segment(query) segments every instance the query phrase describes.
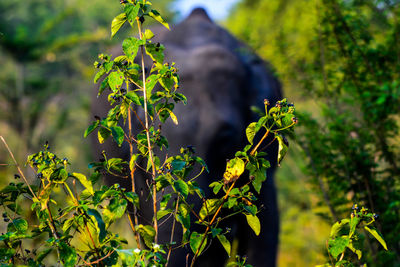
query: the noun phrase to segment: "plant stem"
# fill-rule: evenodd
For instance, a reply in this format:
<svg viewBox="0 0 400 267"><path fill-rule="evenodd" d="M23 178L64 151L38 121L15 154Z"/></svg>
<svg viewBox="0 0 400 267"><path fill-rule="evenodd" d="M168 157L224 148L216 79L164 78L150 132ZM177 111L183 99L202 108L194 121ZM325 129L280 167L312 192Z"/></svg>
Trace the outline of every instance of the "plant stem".
<svg viewBox="0 0 400 267"><path fill-rule="evenodd" d="M270 132L270 129L268 129L257 145L254 147L250 153L251 156L253 156L257 150L258 148L265 139L266 139Z"/></svg>
<svg viewBox="0 0 400 267"><path fill-rule="evenodd" d="M223 200L220 205L206 229L204 233L201 241L200 244L197 249L193 258L190 266L193 267L195 262L197 258L201 248L210 229L212 225L216 219L224 203L228 197L230 192L233 188L237 180L235 181L234 181L228 190L223 198Z"/></svg>
<svg viewBox="0 0 400 267"><path fill-rule="evenodd" d="M33 197L37 200L37 198L33 190L27 180L19 165L16 160L13 154L8 145L3 137L4 136L0 136L0 138L4 144L9 153L12 158L19 173L23 179L30 191Z"/></svg>
<svg viewBox="0 0 400 267"><path fill-rule="evenodd" d="M130 214L128 214L129 219L131 228L133 232L137 243L137 247L140 249L141 247L140 242L140 238L139 233L135 230L135 225L138 225L138 222L137 209L135 205L133 205L133 211L134 223L131 221ZM129 137L130 157L131 160L134 154L134 148L133 144L131 140L133 139L132 132L133 134L132 128L131 113L129 109L128 112L128 128L129 134L128 132ZM135 183L134 174L136 169L133 165L131 170L130 168L131 184L131 191L135 194L136 194ZM127 93L129 90L129 83L127 83L127 89L126 87Z"/></svg>
<svg viewBox="0 0 400 267"><path fill-rule="evenodd" d="M155 242L157 245L158 235L158 228L157 215L156 217L157 211L157 204L155 180L156 176L156 171L154 162L153 157L153 153L150 140L149 126L148 117L147 103L146 80L145 68L144 57L144 48L142 44L140 48L141 52L141 61L143 86L144 108L145 124L146 130L145 128L148 146L149 158L152 166L152 178L153 194L152 192L153 198L153 209L154 217L153 215L154 221L153 226L155 230ZM143 36L141 28L141 24L137 16L137 21L140 39L142 40Z"/></svg>
<svg viewBox="0 0 400 267"><path fill-rule="evenodd" d="M177 201L174 214L173 220L173 224L171 233L170 242L170 246L167 257L165 267L169 266L168 265L169 260L172 249L172 245L174 232L175 228L176 220L176 216L179 204L179 198L178 196Z"/></svg>

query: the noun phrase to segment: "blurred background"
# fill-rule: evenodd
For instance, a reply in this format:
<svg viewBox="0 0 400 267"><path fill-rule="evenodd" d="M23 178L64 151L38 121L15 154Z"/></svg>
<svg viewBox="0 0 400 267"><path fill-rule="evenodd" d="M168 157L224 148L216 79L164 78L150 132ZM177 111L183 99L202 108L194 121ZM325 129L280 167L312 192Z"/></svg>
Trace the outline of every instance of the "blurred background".
<svg viewBox="0 0 400 267"><path fill-rule="evenodd" d="M376 246L369 244L371 254L367 261L399 267L399 244L398 240L400 199L399 194L399 138L398 133L399 111L399 40L399 1L367 0L363 1L293 0L154 0L153 5L173 24L186 17L194 7L202 6L207 10L211 18L247 44L272 66L282 83L285 96L296 105L300 121L296 138L291 140L289 153L275 176L278 189L281 225L279 259L278 266L311 266L327 262L325 243L329 236L330 226L336 220L347 217L353 203L357 202L379 212L382 218L380 228L388 242L392 252L381 253ZM68 158L77 172L87 173L87 164L92 160L88 140L83 139L83 133L89 123L90 93L93 88L94 62L100 54L121 41L122 37L110 40L110 21L120 10L119 1L99 0L86 1L70 0L34 0L26 1L0 0L0 135L4 136L19 162L23 165L27 155L38 151L47 140L59 156ZM9 156L1 143L0 148L0 185L4 186L13 179L15 171Z"/></svg>

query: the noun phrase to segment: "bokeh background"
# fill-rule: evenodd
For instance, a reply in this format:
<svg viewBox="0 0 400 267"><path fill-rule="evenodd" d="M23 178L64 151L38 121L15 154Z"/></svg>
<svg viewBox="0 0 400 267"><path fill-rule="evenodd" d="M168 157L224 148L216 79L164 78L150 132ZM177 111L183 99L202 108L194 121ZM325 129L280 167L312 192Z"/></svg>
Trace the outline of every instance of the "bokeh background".
<svg viewBox="0 0 400 267"><path fill-rule="evenodd" d="M67 157L77 172L87 173L87 164L92 160L88 140L83 139L83 133L89 123L90 93L93 89L94 63L98 54L117 44L123 38L110 40L109 23L120 10L119 1L101 0L84 1L72 0L34 0L26 1L0 0L0 135L4 136L19 162L23 164L28 154L35 152L47 141L58 155ZM310 0L221 0L217 1L173 0L154 0L153 4L172 23L177 23L190 13L193 8L200 6L207 10L211 18L247 44L272 66L283 85L284 95L295 104L300 114L304 114L304 120L310 122L309 113L317 122L324 123L327 107L336 104L329 102L342 93L326 95L320 93L324 85L318 72L321 68L320 53L316 53L320 39L318 34L330 29L320 29L321 20L328 11L323 9L328 1ZM278 266L312 266L326 262L325 240L329 237L330 226L336 217L343 218L354 200L362 200L354 191L348 190L342 200L332 204L338 209L333 214L326 197L336 192L325 188L332 183L331 177L340 177L340 174L325 173L318 167L312 170L312 159L315 153L305 150L315 145L337 150L332 142L324 144L320 139L314 142L309 130L299 130L299 135L305 131L309 142L302 142L303 138L290 141L290 151L276 175L281 222L280 245ZM385 45L390 35L394 44L399 29L396 17L399 13L398 1L360 1L336 1L355 9L343 10L344 16L362 16L367 25L350 25L354 27L372 29L371 50ZM367 148L367 152L377 158L372 167L383 166L378 173L385 172L392 160L397 167L398 137L397 133L399 85L390 83L396 81L399 62L395 60L386 69L393 74L387 80L393 90L382 91L373 99L384 98L381 102L391 109L390 114L383 114L393 120L387 158L381 155L385 152ZM0 143L0 185L4 186L13 179L15 169L4 147ZM398 199L391 198L387 205L394 205L389 212L394 212L393 221L399 221L398 212L400 205ZM390 175L392 191L399 192L398 172L392 171ZM330 71L346 72L344 65L326 64ZM357 137L364 129L356 124L357 131L351 128L342 131ZM356 119L362 117L363 108L355 108L352 112ZM327 130L316 126L313 130L316 136ZM398 229L399 225L388 222L393 229ZM350 101L344 105L362 105ZM332 85L332 77L328 77L328 85ZM360 175L356 169L352 175ZM337 160L327 156L326 160ZM342 103L336 103L337 110ZM360 46L369 43L362 41ZM374 125L369 125L368 132Z"/></svg>

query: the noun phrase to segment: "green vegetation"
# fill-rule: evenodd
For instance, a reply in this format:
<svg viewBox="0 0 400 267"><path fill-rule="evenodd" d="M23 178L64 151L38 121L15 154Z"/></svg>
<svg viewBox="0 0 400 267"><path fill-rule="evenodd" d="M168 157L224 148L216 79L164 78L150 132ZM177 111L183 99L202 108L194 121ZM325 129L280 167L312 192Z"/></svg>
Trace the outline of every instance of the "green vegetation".
<svg viewBox="0 0 400 267"><path fill-rule="evenodd" d="M106 119L96 120L87 130L85 135L97 129L100 143L109 137L119 144L126 142L139 148L139 155L131 154L130 163L116 158L92 165L92 172L85 170L88 156L81 138L86 122L82 120L88 109L90 84L82 82L94 74L88 63L92 61L100 48L120 41L101 41L108 38L109 20L120 7L117 1L20 1L2 0L0 4L0 58L3 66L0 76L0 132L16 152L17 161L11 161L6 150L0 153L0 177L4 186L14 178L0 193L4 222L0 253L3 264L54 264L57 260L67 266L89 263L101 265L152 263L164 266L171 248L178 244L157 244L157 223L170 216L184 228L184 243L188 243L197 257L212 238L216 238L230 254L231 245L224 232L218 226L221 209L243 214L256 234L261 230L249 189L259 190L268 164L261 153L251 148L256 131L275 133L283 154L286 148L279 131L287 126L292 127L293 110L282 100L280 111L266 105L266 112L260 120L251 124L246 132L250 144L229 161L224 178L211 186L215 194L214 198L205 200L202 208L192 213L204 227L202 232L192 232L188 223L191 211L185 201L191 195L202 197L202 192L190 178L191 163L196 163L205 172L204 162L187 150L162 162L149 148L155 146L166 147L168 142L151 126L154 119L178 121L173 111L174 102L185 101L185 97L174 90L179 78L173 65L164 65L161 49L151 43L151 31L143 31L141 39L127 38L123 45L126 56L116 58L103 54L97 64L100 75L107 76L102 88L111 87L110 101L117 104ZM325 266L398 266L400 251L397 234L400 226L399 149L399 105L400 97L399 2L390 0L242 0L225 24L273 65L287 95L297 103L297 113L300 123L292 150L281 167L277 179L281 210L281 235L280 266L306 266L328 262ZM117 186L107 187L98 185L99 171L118 172L124 167L134 171L137 159L147 159L147 166L153 177L153 191L168 187L171 193L161 201L152 225L140 225L132 215L133 236L144 240L139 250L112 231L119 218L124 218L128 203L139 209L136 192L126 192ZM124 2L124 12L113 21L113 36L119 29L122 36L130 36L137 17L148 15L165 25L175 14L167 11L170 0L155 1L154 9L166 14L165 21L145 3L139 7L131 0ZM128 119L132 105L147 109L149 125L140 133L125 132L116 122L119 118ZM4 168L3 164L17 166L27 154L37 150L46 140L68 157L62 159L51 153L47 143L44 150L29 157L28 162L32 169L27 180L22 171L14 176L15 168ZM156 61L152 74L143 81L140 75L142 66L133 63L134 54L146 54ZM256 179L241 187L235 187L236 181L246 168ZM231 266L248 266L245 258L236 257ZM133 81L138 85L124 92L122 84ZM355 207L347 220L348 213L354 202L369 209ZM162 92L151 91L158 81L163 87ZM128 140L127 136L136 138L137 143ZM73 171L67 158L74 162ZM35 177L33 185L29 176Z"/></svg>
<svg viewBox="0 0 400 267"><path fill-rule="evenodd" d="M262 151L274 141L279 143L277 159L280 163L288 150L283 134L293 135L293 128L297 121L294 114L295 108L284 99L271 108L265 100L265 110L261 112L261 118L247 127L246 132L248 144L227 162L226 171L220 180L209 185L214 195L210 199L195 181L203 171L208 171L204 161L195 155L191 148L182 148L179 154L163 159L159 152L168 147L168 141L154 125L157 120L163 123L169 118L177 125L179 121L173 112L175 103L186 102L186 97L177 91L179 84L179 77L173 63L164 62L164 45L150 41L155 35L148 29L144 30L143 23L150 17L168 28L168 24L147 0L139 1L121 1L123 12L114 18L111 25L111 38L126 24L137 28L139 37L127 37L122 44L124 55L114 58L102 53L94 64L98 71L95 77L95 82L102 78L98 94L107 94L111 106L106 118L97 118L84 133L85 137L97 130L98 141L102 143L111 137L120 147L125 141L131 149L128 163L120 158L109 158L103 152L104 160L88 165L94 170L88 179L84 174L72 171L67 157L62 159L51 153L47 141L43 150L28 157L27 163L35 173L36 180L31 184L20 168L4 138L0 137L19 170L15 178L24 182L12 182L0 192L0 199L4 220L7 224L7 231L0 236L0 262L6 266L20 265L39 266L56 262L69 266L81 265L112 266L167 266L172 250L188 244L193 252L191 267L212 239L218 240L230 256L231 244L219 223L234 215L246 217L249 226L258 236L262 227L257 216L259 208L254 203L257 199L251 188L259 193L266 178L266 171L271 165L265 158L266 153ZM150 224L140 224L136 209L141 209L137 192L135 188L137 168L145 169L151 177L149 198L152 198L153 217ZM125 248L126 240L110 230L110 226L124 215L128 217L137 248ZM116 184L110 187L95 185L103 172L115 175L127 172L132 184L130 192ZM159 224L171 220L171 242L159 244ZM144 110L144 118L138 118L143 128L138 132L134 132L130 117L136 107ZM175 222L182 225L182 240L174 240ZM144 60L145 55L151 58L153 64L147 77ZM230 265L247 266L245 259L239 258ZM55 196L57 191L64 194L63 201L56 201ZM198 210L192 204L197 197L202 205ZM132 205L133 212L126 214L128 204ZM268 136L274 139L267 144L262 143ZM196 224L203 227L193 230L193 218ZM157 82L161 85L161 90L153 90ZM139 165L138 161L147 162L147 167ZM195 165L199 165L201 173L196 173ZM79 191L78 182L84 189ZM139 64L134 63L138 55Z"/></svg>
<svg viewBox="0 0 400 267"><path fill-rule="evenodd" d="M284 83L287 94L301 98L307 98L307 106L298 104L300 122L302 126L297 133L297 142L301 147L307 167L305 171L307 180L317 194L318 199L310 207L320 207L321 216L331 223L343 218L353 203L359 203L380 215L377 226L385 237L389 251L382 251L366 236L369 252L362 260L355 262L378 266L399 264L399 251L397 233L400 226L399 219L399 199L400 195L398 163L399 144L398 140L399 100L400 93L399 80L399 23L397 19L400 9L398 1L343 1L339 0L307 1L275 1L250 0L241 2L228 24L242 38L249 41L266 59L270 60ZM303 88L300 96L298 88Z"/></svg>

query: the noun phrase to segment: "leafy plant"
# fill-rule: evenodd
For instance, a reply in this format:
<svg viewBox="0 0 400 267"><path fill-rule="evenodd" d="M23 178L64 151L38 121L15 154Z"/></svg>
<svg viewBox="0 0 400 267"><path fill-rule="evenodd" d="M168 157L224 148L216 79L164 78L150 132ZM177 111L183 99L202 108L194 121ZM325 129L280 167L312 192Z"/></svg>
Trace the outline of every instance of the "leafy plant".
<svg viewBox="0 0 400 267"><path fill-rule="evenodd" d="M320 266L359 266L361 265L356 263L362 259L364 242L365 237L363 233L367 232L381 244L386 251L387 249L387 245L379 231L375 227L371 226L379 216L377 214L369 212L369 210L363 207L360 209L356 203L353 207L353 211L350 216L350 219L347 218L337 222L332 226L329 239L326 244L330 259L331 264L319 265Z"/></svg>
<svg viewBox="0 0 400 267"><path fill-rule="evenodd" d="M303 168L309 183L318 197L317 205L311 203L307 205L318 209L320 217L330 224L347 215L349 209L353 203L357 203L380 215L381 220L376 223L384 236L389 250L383 250L367 236L365 242L370 245L370 252L364 257L366 264L374 266L398 266L400 250L398 239L400 207L399 166L399 101L400 97L399 74L399 16L400 8L399 1L351 0L318 0L308 1L270 0L243 0L232 20L239 29L241 36L252 43L274 65L278 67L278 73L286 83L285 89L292 97L302 88L302 100L307 101L303 106L297 105L298 116L302 123L297 133L298 141L303 150L303 157L292 160L299 164L304 158L307 168ZM287 238L298 240L292 236ZM298 207L302 210L303 203ZM308 213L310 218L313 210ZM297 178L302 174L296 173Z"/></svg>
<svg viewBox="0 0 400 267"><path fill-rule="evenodd" d="M217 239L230 256L231 244L219 223L234 215L242 214L257 236L262 229L257 214L259 209L254 203L257 198L252 189L259 193L270 165L263 150L274 142L279 142L278 163L282 160L288 149L284 134L291 135L297 120L294 115L295 107L284 99L272 107L266 99L261 118L247 127L246 134L249 143L228 162L222 179L209 185L215 195L209 199L195 181L207 167L205 162L195 155L193 148L182 148L179 155L162 158L158 152L168 148L168 141L154 125L159 120L162 124L169 118L177 125L179 120L173 111L176 103L187 101L185 96L178 92L179 77L173 63L164 63L163 44L151 42L154 35L149 29L143 30L143 22L150 17L168 28L168 24L147 0L122 0L123 12L114 18L111 25L111 37L115 36L125 23L138 28L138 36L125 39L122 44L124 55L114 58L102 53L94 64L98 71L95 77L95 83L102 78L98 95L107 93L111 106L106 118L97 118L84 133L85 138L96 130L100 144L110 138L119 146L126 142L131 150L128 162L118 158L110 158L103 152L104 160L90 165L94 172L89 176L71 171L67 158L62 159L50 152L47 142L42 151L28 157L27 164L35 171L36 181L31 185L19 167L16 179L22 178L24 182L12 183L0 192L1 206L4 210L3 218L8 224L7 233L1 235L0 261L5 264L43 265L52 259L66 266L85 265L112 266L167 266L172 250L188 244L193 253L191 267L213 239ZM151 176L150 189L154 215L151 224L140 224L136 210L141 208L135 186L135 172L139 167ZM136 249L124 249L127 241L109 230L112 224L124 216L129 204L134 211L128 216L133 234L136 240ZM95 185L103 172L118 176L127 174L131 179L132 187L129 191L116 184L110 187ZM172 219L171 241L165 244L158 244L159 224ZM35 215L32 223L23 215L24 199L31 201L31 209ZM182 225L182 240L173 240L176 222ZM143 128L138 132L133 132L132 114L136 114L136 120ZM144 58L147 54L153 63L150 70L146 71ZM236 266L249 266L244 258L237 257ZM64 200L57 202L55 198L56 192L65 193ZM192 204L194 198L199 198L202 204L197 210ZM27 249L29 241L42 244L34 249ZM193 230L192 221L201 226L200 230ZM137 109L144 109L143 117L138 116ZM195 164L200 167L199 173L195 173ZM146 162L142 167L138 162ZM80 183L84 190L79 190ZM7 148L7 143L1 138Z"/></svg>

